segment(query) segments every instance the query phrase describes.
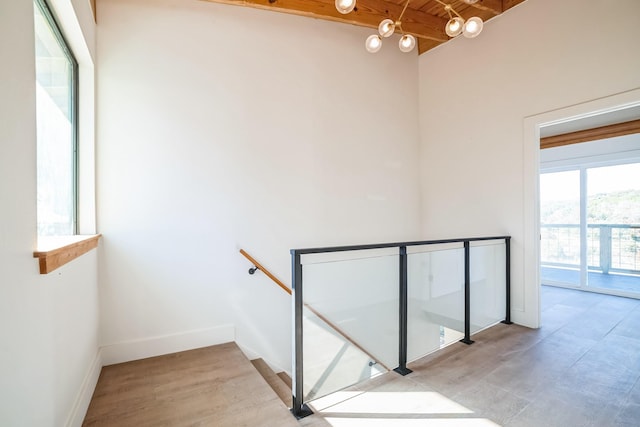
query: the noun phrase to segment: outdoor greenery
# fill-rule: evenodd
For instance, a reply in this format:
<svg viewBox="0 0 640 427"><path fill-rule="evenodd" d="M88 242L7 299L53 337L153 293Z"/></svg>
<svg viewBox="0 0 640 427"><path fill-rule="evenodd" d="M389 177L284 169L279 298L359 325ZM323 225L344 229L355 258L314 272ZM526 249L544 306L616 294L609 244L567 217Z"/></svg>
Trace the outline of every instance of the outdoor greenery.
<svg viewBox="0 0 640 427"><path fill-rule="evenodd" d="M569 265L578 265L580 261L580 231L579 227L580 211L579 200L550 201L541 206L541 221L543 225L564 224L570 227L553 227L543 226L541 233L541 254L543 263L555 263ZM601 234L608 230L605 238L610 241L610 253L607 258L611 268L629 271L638 271L640 267L640 228L589 227L587 231L587 248L588 266L593 267L601 266ZM640 189L590 195L587 204L587 223L591 225L600 224L623 224L640 226Z"/></svg>
<svg viewBox="0 0 640 427"><path fill-rule="evenodd" d="M588 197L587 222L590 224L629 224L640 225L640 190L629 190L623 191L593 195ZM546 203L541 206L540 216L542 224L578 224L580 216L580 206L579 199L574 200L556 201Z"/></svg>

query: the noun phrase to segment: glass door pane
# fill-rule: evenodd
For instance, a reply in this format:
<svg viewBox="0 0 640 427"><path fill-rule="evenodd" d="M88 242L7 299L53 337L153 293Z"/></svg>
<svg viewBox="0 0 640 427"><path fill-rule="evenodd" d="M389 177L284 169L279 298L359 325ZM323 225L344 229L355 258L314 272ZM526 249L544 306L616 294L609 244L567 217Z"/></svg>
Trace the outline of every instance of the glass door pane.
<svg viewBox="0 0 640 427"><path fill-rule="evenodd" d="M627 164L587 169L587 214L588 236L587 246L588 260L588 286L596 288L635 293L640 292L640 163Z"/></svg>
<svg viewBox="0 0 640 427"><path fill-rule="evenodd" d="M543 284L561 284L575 286L580 286L580 186L580 170L575 170L559 172L546 173L540 174L541 265L541 278Z"/></svg>

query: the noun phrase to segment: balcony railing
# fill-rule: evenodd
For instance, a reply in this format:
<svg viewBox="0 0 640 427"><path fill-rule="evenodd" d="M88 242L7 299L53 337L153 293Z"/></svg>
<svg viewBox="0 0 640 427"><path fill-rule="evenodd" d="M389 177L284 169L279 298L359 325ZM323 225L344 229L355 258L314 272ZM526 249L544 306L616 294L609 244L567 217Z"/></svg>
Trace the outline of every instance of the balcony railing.
<svg viewBox="0 0 640 427"><path fill-rule="evenodd" d="M622 273L640 275L640 224L587 224L587 263L589 271L597 271L604 274L615 273ZM543 266L579 268L580 264L580 224L541 224L541 261Z"/></svg>
<svg viewBox="0 0 640 427"><path fill-rule="evenodd" d="M293 362L292 371L293 413L298 419L312 413L306 403L387 371L386 365L401 375L411 373L406 364L453 342L460 341L471 345L471 334L499 322L510 323L510 236L489 237L291 250L292 259L293 321ZM330 324L339 326L339 334Z"/></svg>

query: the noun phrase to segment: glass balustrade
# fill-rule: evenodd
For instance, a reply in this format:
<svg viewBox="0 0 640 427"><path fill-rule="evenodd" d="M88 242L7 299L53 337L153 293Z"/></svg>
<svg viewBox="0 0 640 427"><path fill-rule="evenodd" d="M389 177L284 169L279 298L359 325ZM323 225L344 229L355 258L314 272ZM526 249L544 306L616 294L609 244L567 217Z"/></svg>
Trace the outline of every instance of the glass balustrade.
<svg viewBox="0 0 640 427"><path fill-rule="evenodd" d="M505 323L510 323L509 270L510 236L479 238L291 250L294 300L293 412L298 418L312 413L305 403L343 389L391 370L403 375L411 373L406 364L458 340L471 345L470 335L504 319Z"/></svg>
<svg viewBox="0 0 640 427"><path fill-rule="evenodd" d="M304 283L303 299L304 303L304 392L305 400L315 399L377 375L395 367L398 351L398 249L364 251L306 255L301 258Z"/></svg>
<svg viewBox="0 0 640 427"><path fill-rule="evenodd" d="M471 242L470 247L470 312L471 316L470 323L472 334L497 323L504 319L506 294L505 255L505 241L483 241L481 242Z"/></svg>
<svg viewBox="0 0 640 427"><path fill-rule="evenodd" d="M407 360L412 361L461 339L464 335L464 249L461 243L450 245L419 246L410 249L408 255L408 325Z"/></svg>

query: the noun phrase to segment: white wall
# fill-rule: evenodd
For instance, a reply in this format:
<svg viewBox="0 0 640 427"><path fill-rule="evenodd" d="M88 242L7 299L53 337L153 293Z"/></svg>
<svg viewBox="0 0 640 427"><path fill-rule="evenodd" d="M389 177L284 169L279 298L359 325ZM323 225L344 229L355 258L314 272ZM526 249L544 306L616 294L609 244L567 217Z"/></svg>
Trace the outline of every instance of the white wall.
<svg viewBox="0 0 640 427"><path fill-rule="evenodd" d="M80 425L99 367L98 348L97 256L95 250L47 275L38 275L38 261L32 257L36 242L36 172L35 63L32 0L0 1L0 49L3 59L0 75L0 202L0 361L0 426L49 426ZM90 40L95 29L90 20L81 20L84 33ZM73 1L73 7L83 16L89 2Z"/></svg>
<svg viewBox="0 0 640 427"><path fill-rule="evenodd" d="M280 368L290 370L290 298L260 273L248 276L249 263L237 251L242 247L290 285L289 249L299 247L367 243L418 238L419 228L417 84L417 54L401 54L395 45L386 46L376 55L366 54L363 43L370 30L276 13L191 0L102 0L98 2L98 224L105 237L100 262L102 340L114 361L130 359L132 345L148 355L189 345L190 331L216 334L217 330L235 324L237 341L250 353L255 352ZM170 344L183 336L182 344Z"/></svg>
<svg viewBox="0 0 640 427"><path fill-rule="evenodd" d="M537 151L524 146L531 136L526 134L524 123L527 117L631 90L640 87L640 57L637 53L640 28L635 24L640 12L640 3L636 0L617 1L614 9L607 0L529 0L486 24L482 34L474 40L460 38L421 56L419 60L421 146L421 168L423 232L428 237L449 237L456 235L512 234L513 319L530 327L538 323L538 314L535 269L530 268L536 255L529 242L539 233L527 218L534 215L535 188L533 175L537 172Z"/></svg>

